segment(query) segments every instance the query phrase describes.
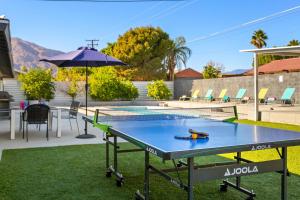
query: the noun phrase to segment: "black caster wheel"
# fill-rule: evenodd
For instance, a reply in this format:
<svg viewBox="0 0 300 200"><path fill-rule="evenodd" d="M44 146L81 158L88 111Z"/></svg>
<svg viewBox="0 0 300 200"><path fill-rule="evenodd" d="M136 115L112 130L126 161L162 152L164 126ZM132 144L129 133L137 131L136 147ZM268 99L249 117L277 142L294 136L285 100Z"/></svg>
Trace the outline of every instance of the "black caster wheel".
<svg viewBox="0 0 300 200"><path fill-rule="evenodd" d="M143 194L142 196L138 190L135 194L135 200L145 200L145 197L144 199Z"/></svg>
<svg viewBox="0 0 300 200"><path fill-rule="evenodd" d="M143 200L140 196L136 195L135 196L135 200Z"/></svg>
<svg viewBox="0 0 300 200"><path fill-rule="evenodd" d="M136 196L135 195L135 200L145 200L141 198L142 197Z"/></svg>
<svg viewBox="0 0 300 200"><path fill-rule="evenodd" d="M123 180L116 180L116 185L119 187L121 187L123 184L124 183Z"/></svg>
<svg viewBox="0 0 300 200"><path fill-rule="evenodd" d="M179 168L183 166L181 163L177 163L176 166Z"/></svg>
<svg viewBox="0 0 300 200"><path fill-rule="evenodd" d="M107 171L106 174L107 179L108 178L112 177L112 172L111 171Z"/></svg>
<svg viewBox="0 0 300 200"><path fill-rule="evenodd" d="M223 192L227 192L228 188L228 186L224 184L221 184L220 187L220 191Z"/></svg>

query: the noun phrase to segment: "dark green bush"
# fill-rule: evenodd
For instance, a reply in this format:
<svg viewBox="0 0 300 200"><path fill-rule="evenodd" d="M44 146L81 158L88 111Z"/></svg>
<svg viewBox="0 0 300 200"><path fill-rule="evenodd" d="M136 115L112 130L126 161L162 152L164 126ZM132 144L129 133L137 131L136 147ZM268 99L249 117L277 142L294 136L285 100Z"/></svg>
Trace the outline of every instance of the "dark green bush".
<svg viewBox="0 0 300 200"><path fill-rule="evenodd" d="M153 82L149 84L148 85L147 87L148 91L147 96L148 96L156 100L169 100L172 95L170 90L169 90L167 86L164 82L163 80L158 80Z"/></svg>
<svg viewBox="0 0 300 200"><path fill-rule="evenodd" d="M138 91L136 87L129 81L122 80L122 79L117 76L117 72L114 68L110 67L103 67L105 68L100 68L94 71L90 78L90 94L93 99L105 101L109 101L117 99L130 100L132 100L138 97Z"/></svg>

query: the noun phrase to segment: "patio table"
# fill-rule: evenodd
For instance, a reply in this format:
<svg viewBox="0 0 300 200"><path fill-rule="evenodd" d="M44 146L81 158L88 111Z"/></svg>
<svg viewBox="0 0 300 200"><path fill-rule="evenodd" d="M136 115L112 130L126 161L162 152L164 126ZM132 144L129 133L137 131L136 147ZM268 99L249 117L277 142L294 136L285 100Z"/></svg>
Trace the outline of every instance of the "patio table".
<svg viewBox="0 0 300 200"><path fill-rule="evenodd" d="M15 139L16 119L16 115L19 114L19 115L24 112L24 110L18 107L12 107L10 110L10 119L11 117L10 126L10 130L11 134L10 135L10 139L13 140ZM57 128L56 135L59 139L61 136L61 108L54 107L50 107L50 114L48 123L50 131L51 129L52 131L52 113L55 112L57 113ZM21 131L21 117L20 120L19 131Z"/></svg>

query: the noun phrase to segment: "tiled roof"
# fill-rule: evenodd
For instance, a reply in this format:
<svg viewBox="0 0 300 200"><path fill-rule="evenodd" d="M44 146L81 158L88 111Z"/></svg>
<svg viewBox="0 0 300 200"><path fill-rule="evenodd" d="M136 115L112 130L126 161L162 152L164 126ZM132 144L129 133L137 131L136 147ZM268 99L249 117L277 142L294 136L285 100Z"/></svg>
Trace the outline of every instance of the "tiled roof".
<svg viewBox="0 0 300 200"><path fill-rule="evenodd" d="M189 68L188 68L186 69L185 69L176 73L175 76L177 78L200 78L198 79L203 78L203 75L199 72L193 69Z"/></svg>
<svg viewBox="0 0 300 200"><path fill-rule="evenodd" d="M264 65L260 66L259 69L259 74L269 74L283 72L291 72L300 71L300 58L289 58L291 59L276 60ZM250 71L245 72L245 75L253 75L253 69L249 70Z"/></svg>

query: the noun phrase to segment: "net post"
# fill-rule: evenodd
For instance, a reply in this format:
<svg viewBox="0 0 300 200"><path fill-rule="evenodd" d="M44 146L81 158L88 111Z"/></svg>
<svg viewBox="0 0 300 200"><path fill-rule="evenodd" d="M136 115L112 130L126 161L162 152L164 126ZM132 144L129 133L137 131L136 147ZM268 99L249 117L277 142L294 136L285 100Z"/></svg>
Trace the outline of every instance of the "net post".
<svg viewBox="0 0 300 200"><path fill-rule="evenodd" d="M98 121L99 109L96 109L95 112L95 121L97 124Z"/></svg>
<svg viewBox="0 0 300 200"><path fill-rule="evenodd" d="M237 106L235 104L233 107L235 117L238 121L238 119Z"/></svg>

